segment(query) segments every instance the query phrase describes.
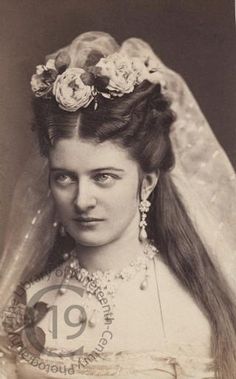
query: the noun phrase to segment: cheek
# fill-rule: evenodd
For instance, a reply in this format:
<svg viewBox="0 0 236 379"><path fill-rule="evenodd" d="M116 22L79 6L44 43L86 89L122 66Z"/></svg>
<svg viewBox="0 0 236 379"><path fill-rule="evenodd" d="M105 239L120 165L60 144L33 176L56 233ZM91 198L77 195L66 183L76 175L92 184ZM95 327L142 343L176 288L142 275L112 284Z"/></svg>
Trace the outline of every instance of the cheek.
<svg viewBox="0 0 236 379"><path fill-rule="evenodd" d="M52 187L51 190L53 199L57 209L60 212L66 212L71 206L71 196L69 193L58 190Z"/></svg>
<svg viewBox="0 0 236 379"><path fill-rule="evenodd" d="M124 185L120 186L116 189L116 193L113 196L111 201L111 205L113 209L114 213L115 218L115 214L120 216L122 218L128 218L137 211L138 203L138 191L137 187L139 186L135 183L131 182L132 183L127 183ZM119 221L119 219L116 220Z"/></svg>

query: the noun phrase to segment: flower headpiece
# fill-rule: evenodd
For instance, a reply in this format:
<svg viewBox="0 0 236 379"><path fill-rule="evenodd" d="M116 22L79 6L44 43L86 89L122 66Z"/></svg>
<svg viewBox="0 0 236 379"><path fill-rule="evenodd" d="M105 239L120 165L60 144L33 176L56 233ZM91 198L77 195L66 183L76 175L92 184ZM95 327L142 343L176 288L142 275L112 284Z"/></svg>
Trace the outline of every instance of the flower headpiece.
<svg viewBox="0 0 236 379"><path fill-rule="evenodd" d="M32 76L31 83L32 90L36 97L50 98L54 97L61 109L71 112L76 111L81 108L86 108L94 99L94 109L96 109L98 104L97 100L99 96L111 99L133 92L135 87L146 80L154 84L158 83L164 85L161 70L155 68L155 71L139 58L136 57L132 58L123 53L116 52L105 57L100 55L94 65L85 68L75 67L70 67L70 58L68 54L64 52L60 52L55 59L49 59L45 65L38 65L36 68L36 73Z"/></svg>

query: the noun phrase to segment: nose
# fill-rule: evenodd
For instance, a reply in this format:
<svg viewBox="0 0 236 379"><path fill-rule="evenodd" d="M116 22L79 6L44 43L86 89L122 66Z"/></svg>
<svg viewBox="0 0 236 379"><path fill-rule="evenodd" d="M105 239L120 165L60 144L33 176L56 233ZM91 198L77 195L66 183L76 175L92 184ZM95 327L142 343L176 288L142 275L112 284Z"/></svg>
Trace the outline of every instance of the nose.
<svg viewBox="0 0 236 379"><path fill-rule="evenodd" d="M74 200L74 204L77 211L82 212L83 212L90 208L94 208L95 207L97 202L96 199L94 192L92 188L92 185L88 183L89 182L85 180L81 180L78 182L77 191Z"/></svg>

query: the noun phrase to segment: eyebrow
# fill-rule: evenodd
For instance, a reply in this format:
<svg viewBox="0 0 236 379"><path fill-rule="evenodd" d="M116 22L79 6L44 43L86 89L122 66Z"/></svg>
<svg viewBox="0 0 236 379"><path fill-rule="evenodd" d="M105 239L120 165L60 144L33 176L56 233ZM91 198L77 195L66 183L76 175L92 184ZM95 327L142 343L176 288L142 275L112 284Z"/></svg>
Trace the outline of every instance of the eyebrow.
<svg viewBox="0 0 236 379"><path fill-rule="evenodd" d="M125 170L116 168L111 166L107 167L103 167L91 170L90 172L95 173L101 171L109 170L119 172L125 172ZM57 167L52 167L51 166L50 171L54 172L52 171L62 171L70 173L74 173L74 171L66 169L67 168Z"/></svg>

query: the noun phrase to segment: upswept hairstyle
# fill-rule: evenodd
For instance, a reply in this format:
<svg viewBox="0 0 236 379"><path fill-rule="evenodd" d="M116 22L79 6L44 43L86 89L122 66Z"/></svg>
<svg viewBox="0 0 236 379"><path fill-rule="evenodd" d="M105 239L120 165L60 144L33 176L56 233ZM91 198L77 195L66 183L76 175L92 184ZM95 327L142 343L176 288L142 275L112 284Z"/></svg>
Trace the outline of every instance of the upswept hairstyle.
<svg viewBox="0 0 236 379"><path fill-rule="evenodd" d="M163 259L177 278L191 295L205 314L211 326L212 333L211 344L212 356L215 360L215 371L217 379L233 379L236 375L236 309L231 298L230 291L221 273L217 271L195 229L186 211L175 186L172 181L169 172L174 165L174 157L169 134L171 126L175 120L175 116L170 107L170 102L161 92L160 86L145 81L135 89L133 93L112 100L102 99L95 112L92 104L87 108L72 113L61 110L53 100L35 99L33 104L35 116L34 128L37 132L40 148L43 155L47 156L50 148L61 138L70 138L77 135L85 139L92 139L99 143L106 140L110 140L129 150L130 154L139 164L141 169L146 173L159 170L159 181L152 195L150 211L148 215L148 237L154 241ZM55 261L61 242L58 238L51 256Z"/></svg>

